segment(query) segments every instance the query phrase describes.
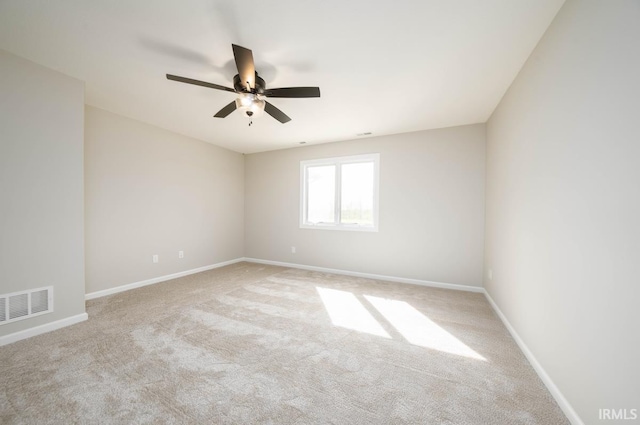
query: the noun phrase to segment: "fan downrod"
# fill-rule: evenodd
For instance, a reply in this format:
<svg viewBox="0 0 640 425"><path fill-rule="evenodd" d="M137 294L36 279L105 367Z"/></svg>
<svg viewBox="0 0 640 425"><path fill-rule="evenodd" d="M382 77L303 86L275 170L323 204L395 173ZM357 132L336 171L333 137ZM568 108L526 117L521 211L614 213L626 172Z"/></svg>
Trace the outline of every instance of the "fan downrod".
<svg viewBox="0 0 640 425"><path fill-rule="evenodd" d="M266 85L264 80L260 77L259 77L257 71L255 74L255 87L251 87L251 91L246 89L246 83L241 82L239 74L236 74L233 78L234 89L240 93L247 93L258 94L262 95L264 93Z"/></svg>

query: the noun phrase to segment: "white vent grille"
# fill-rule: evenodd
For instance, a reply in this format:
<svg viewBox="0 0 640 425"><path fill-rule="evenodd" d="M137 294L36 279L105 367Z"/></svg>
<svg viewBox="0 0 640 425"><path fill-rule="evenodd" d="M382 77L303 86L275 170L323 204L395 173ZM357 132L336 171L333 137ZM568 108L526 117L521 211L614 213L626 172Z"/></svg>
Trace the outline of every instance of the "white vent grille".
<svg viewBox="0 0 640 425"><path fill-rule="evenodd" d="M4 324L15 321L32 317L43 314L53 312L53 287L46 287L30 290L0 295L0 324Z"/></svg>
<svg viewBox="0 0 640 425"><path fill-rule="evenodd" d="M48 311L49 301L48 299L49 291L45 289L43 290L33 291L31 294L31 313L34 314L42 312Z"/></svg>
<svg viewBox="0 0 640 425"><path fill-rule="evenodd" d="M28 308L29 294L21 294L8 297L9 303L9 320L17 319L29 314Z"/></svg>

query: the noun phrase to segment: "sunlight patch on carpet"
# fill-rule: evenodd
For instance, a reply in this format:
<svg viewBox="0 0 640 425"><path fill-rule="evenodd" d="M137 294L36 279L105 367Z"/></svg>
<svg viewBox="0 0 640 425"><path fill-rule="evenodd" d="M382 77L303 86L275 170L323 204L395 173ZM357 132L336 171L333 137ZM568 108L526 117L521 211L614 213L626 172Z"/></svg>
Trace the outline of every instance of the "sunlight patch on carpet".
<svg viewBox="0 0 640 425"><path fill-rule="evenodd" d="M333 325L366 333L387 338L390 338L390 336L355 296L351 292L319 287L315 287L325 307Z"/></svg>
<svg viewBox="0 0 640 425"><path fill-rule="evenodd" d="M371 303L394 327L409 342L415 345L465 357L486 361L486 359L451 334L435 323L426 316L405 301L401 301L366 295L364 295L365 299Z"/></svg>

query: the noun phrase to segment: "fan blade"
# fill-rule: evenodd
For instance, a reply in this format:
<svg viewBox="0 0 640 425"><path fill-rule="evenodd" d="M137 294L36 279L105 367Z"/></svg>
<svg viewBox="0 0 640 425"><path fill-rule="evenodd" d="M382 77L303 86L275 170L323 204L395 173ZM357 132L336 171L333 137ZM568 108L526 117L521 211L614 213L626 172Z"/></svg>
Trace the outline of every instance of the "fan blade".
<svg viewBox="0 0 640 425"><path fill-rule="evenodd" d="M227 91L235 93L237 92L234 89L215 84L201 81L183 77L173 75L169 74L166 74L167 79L185 83L190 84L197 85L210 88Z"/></svg>
<svg viewBox="0 0 640 425"><path fill-rule="evenodd" d="M320 97L320 89L317 87L293 87L289 88L280 88L266 89L263 94L267 97L286 98L305 98Z"/></svg>
<svg viewBox="0 0 640 425"><path fill-rule="evenodd" d="M240 77L242 85L249 91L255 88L255 68L253 58L252 51L243 47L233 44L232 45L233 51L238 73Z"/></svg>
<svg viewBox="0 0 640 425"><path fill-rule="evenodd" d="M265 101L265 106L264 111L280 122L285 123L291 120L291 118L289 117L280 110L267 101Z"/></svg>
<svg viewBox="0 0 640 425"><path fill-rule="evenodd" d="M227 105L214 115L214 117L220 118L224 118L227 116L236 109L236 102L234 99L234 101Z"/></svg>

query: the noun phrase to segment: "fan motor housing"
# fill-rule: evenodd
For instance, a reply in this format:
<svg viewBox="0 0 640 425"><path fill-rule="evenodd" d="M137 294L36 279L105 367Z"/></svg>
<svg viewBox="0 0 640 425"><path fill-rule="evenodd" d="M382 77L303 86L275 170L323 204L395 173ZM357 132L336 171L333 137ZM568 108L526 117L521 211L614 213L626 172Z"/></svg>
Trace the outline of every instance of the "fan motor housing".
<svg viewBox="0 0 640 425"><path fill-rule="evenodd" d="M263 94L265 89L265 81L260 77L259 77L257 71L255 74L255 87L249 92L256 94ZM243 92L247 92L244 85L241 82L239 74L236 74L233 78L234 89L238 92L242 93Z"/></svg>

